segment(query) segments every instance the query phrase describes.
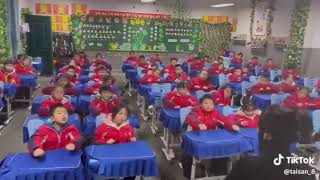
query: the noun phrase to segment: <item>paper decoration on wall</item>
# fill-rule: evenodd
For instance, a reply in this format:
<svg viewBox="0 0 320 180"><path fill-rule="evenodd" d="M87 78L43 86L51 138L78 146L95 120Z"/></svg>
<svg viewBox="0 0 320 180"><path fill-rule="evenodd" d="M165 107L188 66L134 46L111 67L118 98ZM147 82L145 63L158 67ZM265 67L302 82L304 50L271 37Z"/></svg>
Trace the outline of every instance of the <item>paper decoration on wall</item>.
<svg viewBox="0 0 320 180"><path fill-rule="evenodd" d="M87 4L78 4L72 3L72 14L74 14L83 15L87 13Z"/></svg>
<svg viewBox="0 0 320 180"><path fill-rule="evenodd" d="M53 15L68 15L69 13L69 5L61 4L54 4L52 5L53 11Z"/></svg>
<svg viewBox="0 0 320 180"><path fill-rule="evenodd" d="M37 3L35 4L36 14L39 15L52 15L52 5L48 3Z"/></svg>
<svg viewBox="0 0 320 180"><path fill-rule="evenodd" d="M237 18L233 18L232 21L232 27L231 32L237 32L237 27L238 23Z"/></svg>
<svg viewBox="0 0 320 180"><path fill-rule="evenodd" d="M214 24L225 23L229 22L228 21L228 16L202 16L202 19L201 17L202 22Z"/></svg>
<svg viewBox="0 0 320 180"><path fill-rule="evenodd" d="M261 2L256 5L254 15L254 21L253 32L255 36L265 36L267 32L268 16L268 12L269 14L267 7L268 7L266 3Z"/></svg>
<svg viewBox="0 0 320 180"><path fill-rule="evenodd" d="M100 15L107 16L119 16L123 17L138 18L155 19L166 19L170 18L170 15L163 14L159 14L141 13L135 13L127 12L111 11L93 10L89 10L89 14L92 16Z"/></svg>
<svg viewBox="0 0 320 180"><path fill-rule="evenodd" d="M52 16L52 30L55 32L70 32L71 19L70 16Z"/></svg>

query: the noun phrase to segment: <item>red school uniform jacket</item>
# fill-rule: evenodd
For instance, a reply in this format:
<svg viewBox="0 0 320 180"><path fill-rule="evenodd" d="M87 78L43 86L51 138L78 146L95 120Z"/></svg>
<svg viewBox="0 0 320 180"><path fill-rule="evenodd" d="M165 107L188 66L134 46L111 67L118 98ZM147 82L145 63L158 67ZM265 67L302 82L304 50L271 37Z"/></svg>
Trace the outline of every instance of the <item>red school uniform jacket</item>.
<svg viewBox="0 0 320 180"><path fill-rule="evenodd" d="M262 72L269 72L269 71L278 69L277 66L272 64L273 65L271 65L266 64L262 66Z"/></svg>
<svg viewBox="0 0 320 180"><path fill-rule="evenodd" d="M150 59L150 63L153 64L158 64L156 63L162 64L162 61L159 59L161 58L153 57L151 58Z"/></svg>
<svg viewBox="0 0 320 180"><path fill-rule="evenodd" d="M71 77L73 78L70 78L70 83L76 84L80 83L80 82L79 78L75 77Z"/></svg>
<svg viewBox="0 0 320 180"><path fill-rule="evenodd" d="M15 87L20 87L20 79L18 75L14 69L11 73L7 73L3 70L1 70L0 73L0 80L4 82L5 83L9 83L14 84L17 86Z"/></svg>
<svg viewBox="0 0 320 180"><path fill-rule="evenodd" d="M144 75L140 80L141 85L142 84L146 84L159 83L161 80L159 76L156 76L152 74L146 74L148 75Z"/></svg>
<svg viewBox="0 0 320 180"><path fill-rule="evenodd" d="M212 68L216 68L217 70L218 66L219 66L224 63L216 61L214 62L213 63Z"/></svg>
<svg viewBox="0 0 320 180"><path fill-rule="evenodd" d="M180 106L180 108L188 107L189 106L195 107L198 103L196 98L190 95L182 96L176 91L172 91L167 94L163 101L164 107L166 109L174 109L176 105L177 106Z"/></svg>
<svg viewBox="0 0 320 180"><path fill-rule="evenodd" d="M233 64L242 64L243 61L242 58L240 58L236 56L235 58L234 56L234 60L233 58L231 62Z"/></svg>
<svg viewBox="0 0 320 180"><path fill-rule="evenodd" d="M169 73L170 74L175 73L175 66L171 65L167 66L164 70L164 72Z"/></svg>
<svg viewBox="0 0 320 180"><path fill-rule="evenodd" d="M228 129L232 129L232 127L233 123L225 117L222 115L215 109L213 111L209 112L204 111L201 106L199 106L195 108L187 115L186 120L188 124L192 131L200 131L199 124L204 124L207 126L207 130L213 130L217 129L217 125L219 124Z"/></svg>
<svg viewBox="0 0 320 180"><path fill-rule="evenodd" d="M191 83L189 83L188 88L191 92L196 92L194 91L202 90L206 92L208 92L212 90L213 89L213 85L211 84L207 81L203 80L199 77L196 77L192 78Z"/></svg>
<svg viewBox="0 0 320 180"><path fill-rule="evenodd" d="M79 93L78 89L75 89L77 88L73 85L70 84L68 85L64 88L65 92L65 95L73 95L77 96ZM53 90L54 90L55 86L56 85L50 85L42 89L42 93L45 95L51 95Z"/></svg>
<svg viewBox="0 0 320 180"><path fill-rule="evenodd" d="M253 68L258 65L257 61L250 59L249 61L248 59L248 64L250 68Z"/></svg>
<svg viewBox="0 0 320 180"><path fill-rule="evenodd" d="M187 73L182 72L179 76L175 73L168 74L170 75L167 77L167 79L170 83L171 81L171 83L176 81L177 80L184 81L188 81L189 79L189 77L185 74Z"/></svg>
<svg viewBox="0 0 320 180"><path fill-rule="evenodd" d="M288 108L295 109L320 109L320 102L315 100L313 100L308 97L304 98L298 98L297 95L293 95L289 97L283 102L283 105ZM301 106L298 105L301 104Z"/></svg>
<svg viewBox="0 0 320 180"><path fill-rule="evenodd" d="M297 70L291 69L286 69L288 70L284 70L282 73L282 76L285 77L291 75L296 79L300 79L300 74Z"/></svg>
<svg viewBox="0 0 320 180"><path fill-rule="evenodd" d="M290 84L286 82L282 82L280 86L279 85L280 92L289 93L294 93L300 88L294 83L295 84Z"/></svg>
<svg viewBox="0 0 320 180"><path fill-rule="evenodd" d="M75 61L76 65L82 68L85 67L89 66L90 65L89 60L85 57L80 57L80 59L76 60Z"/></svg>
<svg viewBox="0 0 320 180"><path fill-rule="evenodd" d="M228 74L229 72L229 71L225 69L220 69L216 67L212 67L212 68L208 70L208 73L211 75Z"/></svg>
<svg viewBox="0 0 320 180"><path fill-rule="evenodd" d="M191 63L191 68L190 66L191 70L202 70L204 68L205 62L203 61L195 61Z"/></svg>
<svg viewBox="0 0 320 180"><path fill-rule="evenodd" d="M75 72L78 76L79 75L81 74L81 70L80 66L76 66L75 68ZM63 67L62 68L61 72L64 74L67 72L69 65Z"/></svg>
<svg viewBox="0 0 320 180"><path fill-rule="evenodd" d="M90 81L99 82L101 82L103 78L103 77L97 74L93 75L91 78L90 76Z"/></svg>
<svg viewBox="0 0 320 180"><path fill-rule="evenodd" d="M51 96L50 95L49 99L42 101L39 112L40 117L41 116L47 116L49 115L49 111L52 106L56 104L60 103L64 105L64 107L66 107L69 113L75 112L73 111L75 110L74 108L71 104L68 98L66 97L61 98L63 99L56 99Z"/></svg>
<svg viewBox="0 0 320 180"><path fill-rule="evenodd" d="M231 83L240 83L244 80L243 79L241 75L239 76L233 74L228 77L228 81Z"/></svg>
<svg viewBox="0 0 320 180"><path fill-rule="evenodd" d="M125 64L138 64L140 61L141 60L137 57L128 57L126 61L125 60Z"/></svg>
<svg viewBox="0 0 320 180"><path fill-rule="evenodd" d="M91 106L91 113L94 115L99 115L101 113L106 113L104 114L112 113L113 108L119 103L119 100L117 96L115 95L114 95L109 98L110 99L104 100L99 96L97 96L97 98L92 101Z"/></svg>
<svg viewBox="0 0 320 180"><path fill-rule="evenodd" d="M110 63L109 65L108 61L103 59L104 60L95 60L91 62L91 65L95 67L99 66L97 65L102 65L106 67L106 68L110 68Z"/></svg>
<svg viewBox="0 0 320 180"><path fill-rule="evenodd" d="M19 62L15 65L16 73L19 74L35 74L33 71L32 66L25 67L20 63Z"/></svg>
<svg viewBox="0 0 320 180"><path fill-rule="evenodd" d="M95 135L95 141L96 143L107 144L107 142L111 139L115 140L114 144L125 143L133 141L133 138L137 138L136 137L135 129L131 126L129 125L128 121L125 122L119 126L118 126L113 122L111 120L104 123L102 123L97 129Z"/></svg>
<svg viewBox="0 0 320 180"><path fill-rule="evenodd" d="M259 120L261 112L260 110L256 110L253 117L250 117L245 114L243 113L245 112L239 111L237 114L233 114L228 117L228 119L232 120L236 125L237 123L240 127L247 128L258 128L259 124Z"/></svg>
<svg viewBox="0 0 320 180"><path fill-rule="evenodd" d="M39 148L43 149L45 151L59 149L64 149L68 144L73 143L75 144L77 149L79 149L80 134L76 126L71 124L65 124L61 131L56 130L53 125L44 125L40 127L30 139L28 143L28 147L29 151L33 154L34 150L38 149Z"/></svg>
<svg viewBox="0 0 320 180"><path fill-rule="evenodd" d="M279 93L279 89L276 87L271 83L261 84L263 83L257 83L257 84L253 86L252 91L251 89L252 94L275 94Z"/></svg>
<svg viewBox="0 0 320 180"><path fill-rule="evenodd" d="M84 94L90 95L95 94L97 93L94 93L99 91L99 89L104 85L100 82L98 82L94 83L94 84L90 86L85 88L84 90ZM111 85L112 91L112 93L116 93L117 92L115 88Z"/></svg>
<svg viewBox="0 0 320 180"><path fill-rule="evenodd" d="M226 106L231 105L231 97L228 98L224 96L224 91L222 90L217 91L213 92L212 96L214 97L215 102L217 105Z"/></svg>
<svg viewBox="0 0 320 180"><path fill-rule="evenodd" d="M146 69L150 66L149 65L147 62L140 62L136 64L136 67L140 67Z"/></svg>

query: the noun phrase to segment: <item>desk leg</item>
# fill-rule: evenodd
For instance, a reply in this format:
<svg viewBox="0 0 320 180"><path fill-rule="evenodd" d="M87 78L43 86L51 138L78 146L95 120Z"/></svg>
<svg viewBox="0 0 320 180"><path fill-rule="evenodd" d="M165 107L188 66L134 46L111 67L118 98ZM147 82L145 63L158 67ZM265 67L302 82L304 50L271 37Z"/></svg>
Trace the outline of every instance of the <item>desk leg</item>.
<svg viewBox="0 0 320 180"><path fill-rule="evenodd" d="M130 80L128 80L129 82L128 94L131 98L132 95L131 93L132 87L132 85Z"/></svg>
<svg viewBox="0 0 320 180"><path fill-rule="evenodd" d="M175 153L174 155L173 149L170 149L170 141L171 143L170 130L167 128L165 128L164 135L163 139L160 140L164 141L165 147L166 148L162 148L162 150L166 157L168 161L169 161L175 158Z"/></svg>
<svg viewBox="0 0 320 180"><path fill-rule="evenodd" d="M142 95L141 110L140 108L141 112L141 115L143 119L143 120L147 121L148 120L145 114L145 99Z"/></svg>
<svg viewBox="0 0 320 180"><path fill-rule="evenodd" d="M193 180L195 180L196 167L197 161L194 157L193 157L191 169L191 175L190 179Z"/></svg>
<svg viewBox="0 0 320 180"><path fill-rule="evenodd" d="M29 107L28 105L28 110L31 110L32 101L33 97L32 99L33 93L33 89L31 86L29 90L29 96L28 103Z"/></svg>
<svg viewBox="0 0 320 180"><path fill-rule="evenodd" d="M9 97L5 97L6 102L7 106L7 111L6 116L7 114L7 120L5 121L5 125L8 125L11 121L13 119L12 114L13 116L14 111L11 110L11 98Z"/></svg>
<svg viewBox="0 0 320 180"><path fill-rule="evenodd" d="M153 134L156 134L158 130L157 123L158 113L155 107L153 110L152 117L151 126L151 130Z"/></svg>

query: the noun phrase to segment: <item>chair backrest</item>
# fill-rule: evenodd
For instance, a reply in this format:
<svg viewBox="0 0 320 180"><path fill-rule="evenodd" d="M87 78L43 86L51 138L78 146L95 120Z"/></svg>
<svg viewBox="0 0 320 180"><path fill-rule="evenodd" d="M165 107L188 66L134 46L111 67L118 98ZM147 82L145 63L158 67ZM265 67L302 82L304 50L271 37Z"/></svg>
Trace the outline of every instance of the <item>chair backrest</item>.
<svg viewBox="0 0 320 180"><path fill-rule="evenodd" d="M201 90L199 90L194 93L196 93L196 97L198 101L205 95L207 94L211 94L209 92L205 92Z"/></svg>
<svg viewBox="0 0 320 180"><path fill-rule="evenodd" d="M228 115L234 114L238 112L240 108L238 107L236 107L224 106L222 110L222 114L225 116L230 116Z"/></svg>
<svg viewBox="0 0 320 180"><path fill-rule="evenodd" d="M278 69L276 70L271 70L270 73L270 81L274 81L277 76L281 76L282 72L283 71Z"/></svg>
<svg viewBox="0 0 320 180"><path fill-rule="evenodd" d="M29 136L29 138L43 125L45 124L45 121L39 118L35 117L35 119L29 120L28 124L27 125L28 132Z"/></svg>
<svg viewBox="0 0 320 180"><path fill-rule="evenodd" d="M172 89L172 84L170 83L164 83L160 85L161 91L163 93L167 93L171 91Z"/></svg>
<svg viewBox="0 0 320 180"><path fill-rule="evenodd" d="M249 82L253 83L257 83L260 79L260 77L258 76L250 76L249 81Z"/></svg>
<svg viewBox="0 0 320 180"><path fill-rule="evenodd" d="M151 84L151 92L161 92L161 85L156 83L152 83L154 84Z"/></svg>
<svg viewBox="0 0 320 180"><path fill-rule="evenodd" d="M89 78L93 77L95 74L96 73L90 72L88 75Z"/></svg>
<svg viewBox="0 0 320 180"><path fill-rule="evenodd" d="M177 64L183 65L182 64L184 63L184 59L180 58L179 57Z"/></svg>
<svg viewBox="0 0 320 180"><path fill-rule="evenodd" d="M320 133L320 110L316 110L312 112L312 118L313 128L314 132L319 133Z"/></svg>
<svg viewBox="0 0 320 180"><path fill-rule="evenodd" d="M96 128L100 126L103 122L103 118L104 119L102 115L98 115L100 116L97 116L95 120L96 124Z"/></svg>
<svg viewBox="0 0 320 180"><path fill-rule="evenodd" d="M223 56L223 60L224 68L227 68L227 70L230 66L232 58L224 57Z"/></svg>
<svg viewBox="0 0 320 180"><path fill-rule="evenodd" d="M226 76L223 74L219 74L219 85L220 87L225 85L226 83Z"/></svg>
<svg viewBox="0 0 320 180"><path fill-rule="evenodd" d="M319 97L319 93L315 91L315 92L308 93L310 94L308 95L312 98Z"/></svg>
<svg viewBox="0 0 320 180"><path fill-rule="evenodd" d="M272 94L271 97L271 105L280 104L290 95L288 93L284 93L282 94Z"/></svg>
<svg viewBox="0 0 320 180"><path fill-rule="evenodd" d="M251 88L254 84L255 83L246 82L248 81L243 81L241 86L242 90L242 95L245 96L246 96L247 90Z"/></svg>
<svg viewBox="0 0 320 180"><path fill-rule="evenodd" d="M0 97L3 97L4 93L4 82L2 81L0 81Z"/></svg>
<svg viewBox="0 0 320 180"><path fill-rule="evenodd" d="M212 67L212 63L207 63L206 61L205 65L204 70L208 70Z"/></svg>
<svg viewBox="0 0 320 180"><path fill-rule="evenodd" d="M190 74L191 70L191 63L188 63L187 66L187 72L188 70L187 74Z"/></svg>
<svg viewBox="0 0 320 180"><path fill-rule="evenodd" d="M320 78L304 78L304 86L312 90L316 85L316 84L319 79Z"/></svg>
<svg viewBox="0 0 320 180"><path fill-rule="evenodd" d="M128 119L130 125L135 128L140 128L140 125L138 120L136 116L135 115L131 115ZM98 115L100 116L97 116L95 120L96 124L96 128L100 126L103 122L104 118L102 115Z"/></svg>
<svg viewBox="0 0 320 180"><path fill-rule="evenodd" d="M256 77L257 76L259 76L261 71L260 65L259 67L258 65L254 67Z"/></svg>
<svg viewBox="0 0 320 180"><path fill-rule="evenodd" d="M167 78L169 75L169 73L164 73L163 75L163 79L167 79Z"/></svg>
<svg viewBox="0 0 320 180"><path fill-rule="evenodd" d="M143 70L145 70L141 67L137 67L137 74L140 78L143 73Z"/></svg>
<svg viewBox="0 0 320 180"><path fill-rule="evenodd" d="M181 125L184 124L185 120L186 120L186 116L191 112L192 108L193 107L188 106L190 107L181 108L180 111L180 119Z"/></svg>

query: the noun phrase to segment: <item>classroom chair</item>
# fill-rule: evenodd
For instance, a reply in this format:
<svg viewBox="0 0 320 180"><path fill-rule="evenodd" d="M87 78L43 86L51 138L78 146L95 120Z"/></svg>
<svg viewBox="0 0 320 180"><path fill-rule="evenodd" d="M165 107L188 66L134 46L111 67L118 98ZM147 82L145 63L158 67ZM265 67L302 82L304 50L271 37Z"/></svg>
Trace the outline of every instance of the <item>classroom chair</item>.
<svg viewBox="0 0 320 180"><path fill-rule="evenodd" d="M257 65L257 66L254 67L255 72L255 76L259 76L261 72L261 67Z"/></svg>
<svg viewBox="0 0 320 180"><path fill-rule="evenodd" d="M274 81L277 77L281 77L282 73L282 70L278 69L276 70L271 70L270 73L270 81Z"/></svg>
<svg viewBox="0 0 320 180"><path fill-rule="evenodd" d="M205 95L207 94L211 94L209 92L205 92L201 90L199 90L195 92L196 97L198 101Z"/></svg>
<svg viewBox="0 0 320 180"><path fill-rule="evenodd" d="M193 107L188 106L190 107L181 108L180 111L180 119L181 125L183 125L186 119L186 116L191 112L192 108Z"/></svg>
<svg viewBox="0 0 320 180"><path fill-rule="evenodd" d="M312 112L312 121L314 133L320 133L320 110L316 110Z"/></svg>
<svg viewBox="0 0 320 180"><path fill-rule="evenodd" d="M242 83L242 87L241 85L242 91L242 96L246 96L247 92L250 88L253 88L251 87L255 84L254 83L250 83L250 82L245 81L243 82Z"/></svg>
<svg viewBox="0 0 320 180"><path fill-rule="evenodd" d="M280 104L288 97L289 97L290 94L288 93L284 93L282 94L272 94L271 97L271 105Z"/></svg>
<svg viewBox="0 0 320 180"><path fill-rule="evenodd" d="M138 119L136 115L133 114L129 116L128 120L130 125L135 128L137 129L140 128L140 124ZM95 126L96 128L100 126L103 122L103 118L105 118L101 115L100 115L96 117L95 120Z"/></svg>
<svg viewBox="0 0 320 180"><path fill-rule="evenodd" d="M260 81L260 77L258 76L250 76L249 78L249 82L252 83L256 83Z"/></svg>
<svg viewBox="0 0 320 180"><path fill-rule="evenodd" d="M236 107L224 106L222 109L222 114L227 117L228 116L232 114L234 114L238 112L240 108L241 107Z"/></svg>

